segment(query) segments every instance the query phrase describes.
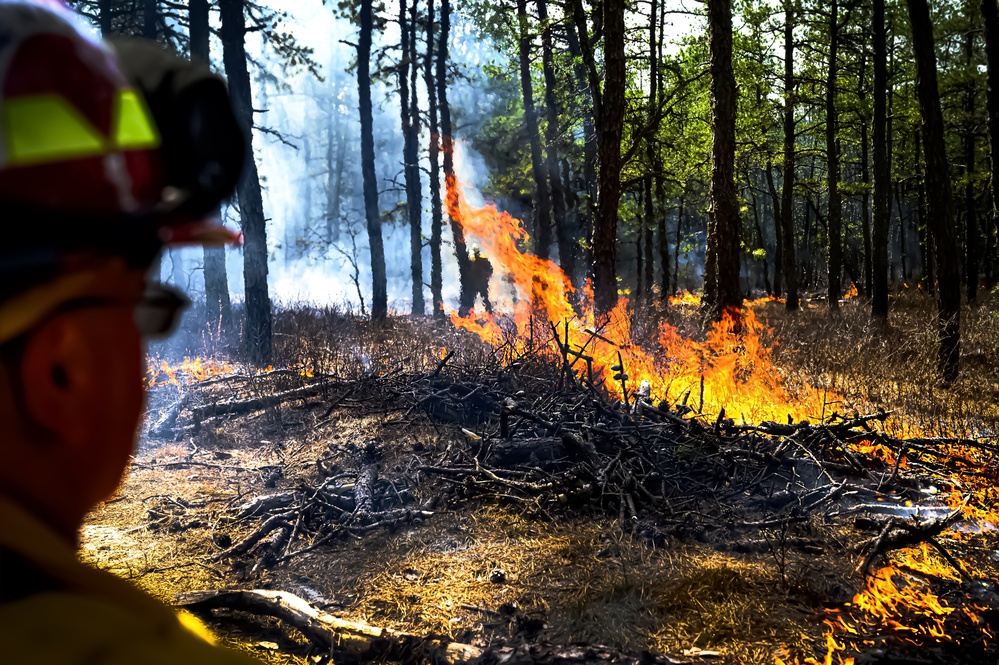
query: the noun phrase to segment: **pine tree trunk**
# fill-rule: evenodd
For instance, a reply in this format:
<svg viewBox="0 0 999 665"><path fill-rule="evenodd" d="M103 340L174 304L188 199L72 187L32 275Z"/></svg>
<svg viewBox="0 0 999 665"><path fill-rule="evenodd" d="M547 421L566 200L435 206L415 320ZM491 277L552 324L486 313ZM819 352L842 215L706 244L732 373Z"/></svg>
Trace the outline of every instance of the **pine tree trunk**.
<svg viewBox="0 0 999 665"><path fill-rule="evenodd" d="M981 10L984 21L984 32L987 61L987 79L986 102L988 118L988 126L990 166L990 188L992 204L989 209L989 227L987 234L990 239L995 238L999 242L999 156L997 152L999 148L999 11L995 0L981 0ZM990 252L990 262L995 260L995 256ZM995 268L993 268L993 279L995 278ZM994 247L994 243L990 242L990 246Z"/></svg>
<svg viewBox="0 0 999 665"><path fill-rule="evenodd" d="M646 114L646 121L649 129L645 142L648 174L645 178L645 218L644 223L645 245L645 282L651 295L654 276L653 243L653 231L656 227L656 213L653 195L654 188L653 169L657 165L656 150L653 138L658 131L658 123L655 119L658 112L658 104L659 62L656 31L658 20L658 0L651 0L649 15L649 93ZM660 233L659 254L663 254L663 233ZM660 196L660 206L663 201ZM657 188L656 194L660 193Z"/></svg>
<svg viewBox="0 0 999 665"><path fill-rule="evenodd" d="M838 0L830 0L829 10L830 14L829 25L830 34L829 63L827 75L826 122L826 132L828 175L828 214L827 218L828 234L828 300L830 309L838 309L842 291L842 232L841 223L842 207L839 186L840 173L836 100L836 91L838 72Z"/></svg>
<svg viewBox="0 0 999 665"><path fill-rule="evenodd" d="M872 316L887 321L888 313L888 235L890 219L890 170L887 146L887 38L885 24L885 0L873 0L872 29L874 82L873 87L874 104L873 135L873 221L872 256Z"/></svg>
<svg viewBox="0 0 999 665"><path fill-rule="evenodd" d="M783 126L784 132L784 155L781 215L783 254L783 275L786 285L786 309L795 312L799 307L797 251L794 232L793 209L793 195L795 171L795 134L796 130L794 114L795 100L794 62L793 58L794 46L793 36L794 24L794 11L792 0L785 0L785 21L784 32L785 62L784 81L785 103Z"/></svg>
<svg viewBox="0 0 999 665"><path fill-rule="evenodd" d="M675 249L673 257L674 259L673 284L673 293L679 292L679 263L680 245L683 221L683 216L685 211L686 195L686 187L682 190L677 212L677 222L675 232Z"/></svg>
<svg viewBox="0 0 999 665"><path fill-rule="evenodd" d="M156 40L158 34L159 14L159 9L157 0L143 0L142 7L142 17L143 25L141 34L144 39Z"/></svg>
<svg viewBox="0 0 999 665"><path fill-rule="evenodd" d="M561 268L573 283L577 283L576 268L575 243L568 225L566 210L566 197L559 171L559 147L561 143L561 137L559 129L559 108L556 95L557 85L553 53L552 31L547 10L547 0L536 0L541 25L542 49L542 61L545 86L545 108L547 121L545 130L546 148L546 157L545 162L550 188L553 218Z"/></svg>
<svg viewBox="0 0 999 665"><path fill-rule="evenodd" d="M430 167L431 221L431 290L434 318L440 320L444 317L442 291L442 248L443 216L440 183L440 170L439 157L440 139L438 123L437 89L434 76L434 20L435 11L434 0L427 0L426 37L426 51L424 65L424 80L428 95L429 144L428 149Z"/></svg>
<svg viewBox="0 0 999 665"><path fill-rule="evenodd" d="M759 204L755 189L751 182L749 188L752 201L757 246L763 253L761 261L765 290L768 295L773 295L773 290L769 275L769 269L765 241L761 221L761 216L759 210Z"/></svg>
<svg viewBox="0 0 999 665"><path fill-rule="evenodd" d="M473 306L476 294L470 282L470 263L463 229L460 222L460 215L458 203L458 184L453 165L453 141L450 108L447 96L447 76L448 44L450 29L450 0L442 0L441 5L440 30L436 67L436 81L440 120L441 150L443 154L443 167L445 178L446 204L452 232L460 279L460 300L459 313L465 317Z"/></svg>
<svg viewBox="0 0 999 665"><path fill-rule="evenodd" d="M237 187L237 192L244 242L244 282L246 315L245 336L246 349L251 362L262 365L270 362L272 353L272 335L271 310L267 281L268 272L266 226L263 209L261 189L252 147L253 107L245 44L245 31L244 0L220 0L219 5L222 22L221 37L225 70L236 116L246 136L247 161Z"/></svg>
<svg viewBox="0 0 999 665"><path fill-rule="evenodd" d="M107 39L115 35L115 31L113 25L113 4L112 0L98 0L98 22L102 37Z"/></svg>
<svg viewBox="0 0 999 665"><path fill-rule="evenodd" d="M328 111L329 119L328 123L327 160L327 174L326 239L328 243L335 243L339 240L341 231L340 223L347 140L340 115L335 108L336 104L331 101ZM334 157L334 144L336 148Z"/></svg>
<svg viewBox="0 0 999 665"><path fill-rule="evenodd" d="M411 7L412 19L407 18L407 0L399 0L399 18L402 55L399 68L399 79L401 123L404 140L404 172L408 219L410 230L411 273L412 285L412 315L421 317L425 312L423 292L422 235L422 187L419 164L419 117L415 73L417 66L415 55L415 18L416 0Z"/></svg>
<svg viewBox="0 0 999 665"><path fill-rule="evenodd" d="M960 271L949 166L945 149L944 126L937 83L937 68L932 25L926 0L907 0L917 72L916 87L922 121L929 217L932 221L936 248L938 279L938 332L940 341L939 370L946 381L957 379L959 371L960 345Z"/></svg>
<svg viewBox="0 0 999 665"><path fill-rule="evenodd" d="M594 118L596 106L581 48L576 27L573 23L573 12L566 11L564 27L569 53L572 57L574 75L577 93L582 97L583 151L584 160L583 173L585 188L584 202L581 208L579 220L579 235L588 240L592 237L593 226L592 222L597 198L597 178L596 174L597 164L597 135ZM590 264L590 256L585 261Z"/></svg>
<svg viewBox="0 0 999 665"><path fill-rule="evenodd" d="M861 178L863 182L863 191L861 199L861 217L864 252L864 262L863 266L864 276L864 295L871 298L873 286L871 219L871 200L870 189L871 181L867 121L865 117L861 122Z"/></svg>
<svg viewBox="0 0 999 665"><path fill-rule="evenodd" d="M204 273L206 301L206 318L210 328L217 336L224 331L232 330L232 313L225 261L225 247L204 247ZM191 56L192 60L208 64L210 60L210 29L208 0L189 0L189 33Z"/></svg>
<svg viewBox="0 0 999 665"><path fill-rule="evenodd" d="M605 74L603 92L600 102L598 144L599 163L597 215L593 237L593 280L596 311L601 314L608 313L617 303L616 254L618 208L620 197L621 144L625 106L626 64L625 51L625 4L623 0L606 0L603 4L603 31Z"/></svg>
<svg viewBox="0 0 999 665"><path fill-rule="evenodd" d="M519 35L518 43L520 79L525 123L530 149L532 172L535 188L535 194L533 198L533 230L535 238L535 254L542 259L549 258L551 242L551 210L552 204L546 165L543 156L536 109L533 98L533 85L530 68L531 54L531 40L529 21L526 11L526 0L517 0Z"/></svg>
<svg viewBox="0 0 999 665"><path fill-rule="evenodd" d="M711 188L711 227L709 231L709 244L715 248L715 274L706 273L706 285L715 280L714 301L709 304L714 307L713 315L718 319L725 311L742 307L742 295L740 287L740 248L741 222L735 184L735 140L737 93L732 63L732 0L708 0L708 31L711 77L711 102L713 134Z"/></svg>
<svg viewBox="0 0 999 665"><path fill-rule="evenodd" d="M922 166L922 154L919 130L914 131L914 157L917 194L917 208L921 258L922 262L922 282L927 293L934 294L936 289L934 265L932 231L927 220L926 207L925 184Z"/></svg>
<svg viewBox="0 0 999 665"><path fill-rule="evenodd" d="M966 277L967 301L972 304L977 301L980 273L980 249L981 241L976 209L974 183L976 149L975 144L976 123L975 114L975 102L977 94L973 61L974 55L974 32L970 29L965 33L964 40L965 61L968 77L964 109L967 124L964 138L965 182L966 261L967 265ZM974 23L969 4L969 24Z"/></svg>
<svg viewBox="0 0 999 665"><path fill-rule="evenodd" d="M773 174L774 168L772 162L768 161L765 173L771 201L775 234L775 254L773 278L773 292L775 296L781 296L783 292L784 249L783 234L783 220L781 212L781 202L774 181Z"/></svg>
<svg viewBox="0 0 999 665"><path fill-rule="evenodd" d="M363 186L363 197L369 244L372 276L372 294L371 314L374 321L384 320L387 316L387 282L381 219L379 207L375 163L371 90L370 62L373 25L372 0L361 0L357 69L361 140L361 162Z"/></svg>
<svg viewBox="0 0 999 665"><path fill-rule="evenodd" d="M658 217L657 242L661 269L660 286L660 301L664 304L668 304L671 291L669 241L667 234L667 210L665 209L666 193L665 179L661 174L662 167L660 162L660 174L655 179L656 192L661 208Z"/></svg>

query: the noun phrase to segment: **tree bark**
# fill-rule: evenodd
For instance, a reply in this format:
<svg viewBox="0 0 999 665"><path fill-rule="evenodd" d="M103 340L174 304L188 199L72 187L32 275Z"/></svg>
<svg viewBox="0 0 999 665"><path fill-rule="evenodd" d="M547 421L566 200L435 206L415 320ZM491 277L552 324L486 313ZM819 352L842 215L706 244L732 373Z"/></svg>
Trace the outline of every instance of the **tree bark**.
<svg viewBox="0 0 999 665"><path fill-rule="evenodd" d="M975 144L975 104L977 93L973 60L974 56L974 34L972 28L974 21L969 2L968 10L969 28L964 35L964 52L968 78L965 100L966 129L964 139L965 183L965 222L966 230L965 241L967 270L966 275L967 302L976 303L979 288L980 266L980 249L981 241L976 209L974 181L976 149Z"/></svg>
<svg viewBox="0 0 999 665"><path fill-rule="evenodd" d="M442 248L443 216L440 186L440 165L439 161L440 141L438 122L437 89L434 76L434 35L435 11L434 0L427 0L426 35L426 52L424 64L424 78L428 96L429 143L428 150L430 166L431 222L431 289L434 318L440 320L444 317L442 291Z"/></svg>
<svg viewBox="0 0 999 665"><path fill-rule="evenodd" d="M677 213L677 222L675 232L674 266L673 277L673 293L679 292L679 261L681 234L686 200L686 187L684 187L680 197Z"/></svg>
<svg viewBox="0 0 999 665"><path fill-rule="evenodd" d="M364 205L369 245L372 276L372 298L371 313L373 321L384 320L387 316L387 283L381 220L379 208L375 163L372 110L370 65L373 25L372 0L361 0L357 68L357 76L361 133L361 159Z"/></svg>
<svg viewBox="0 0 999 665"><path fill-rule="evenodd" d="M826 133L828 173L828 213L827 217L828 233L828 299L830 309L839 309L839 300L842 295L842 234L841 221L842 207L839 186L840 173L836 100L836 91L838 72L838 0L830 0L829 11L830 15L829 22L830 39L829 52L829 63L827 75L826 120Z"/></svg>
<svg viewBox="0 0 999 665"><path fill-rule="evenodd" d="M644 184L645 196L645 218L644 223L645 245L645 282L651 296L654 276L653 243L653 231L656 227L656 218L655 201L653 196L654 186L653 169L658 166L654 138L658 131L658 126L653 127L657 114L658 104L659 62L656 31L658 20L658 0L651 0L648 29L649 33L649 94L646 112L646 120L649 130L645 140L647 173ZM664 232L660 232L659 252L662 257L664 247L663 242ZM660 188L656 188L656 194L660 194ZM663 201L660 196L660 206ZM663 263L664 267L669 264Z"/></svg>
<svg viewBox="0 0 999 665"><path fill-rule="evenodd" d="M440 119L441 150L443 154L443 168L445 176L446 204L452 232L460 279L460 300L459 313L465 317L473 306L476 295L474 288L470 283L470 263L463 229L461 225L458 197L458 184L453 165L453 141L450 108L447 95L447 76L448 44L450 29L450 0L442 0L441 5L440 28L436 66L436 80Z"/></svg>
<svg viewBox="0 0 999 665"><path fill-rule="evenodd" d="M157 0L143 0L142 9L142 17L143 25L141 34L144 39L156 40L158 34L159 14L159 9Z"/></svg>
<svg viewBox="0 0 999 665"><path fill-rule="evenodd" d="M957 379L959 371L960 343L960 274L949 167L945 149L944 126L937 83L937 69L932 24L926 0L907 0L917 72L916 89L921 113L928 199L928 212L933 224L938 274L938 332L940 341L939 358L939 370L946 381Z"/></svg>
<svg viewBox="0 0 999 665"><path fill-rule="evenodd" d="M422 234L422 187L419 164L419 117L416 88L414 75L417 68L415 53L415 18L416 0L412 4L412 21L407 16L410 10L406 0L399 0L399 19L401 39L401 56L399 68L399 81L401 126L404 139L404 174L406 194L406 204L410 235L412 295L412 315L421 317L425 312L423 293Z"/></svg>
<svg viewBox="0 0 999 665"><path fill-rule="evenodd" d="M559 128L559 108L556 95L557 85L553 53L552 29L547 10L547 0L536 0L541 25L543 74L545 83L546 139L545 160L550 188L553 217L561 267L572 283L577 283L575 249L576 245L568 224L566 210L566 197L559 171L559 162L561 139Z"/></svg>
<svg viewBox="0 0 999 665"><path fill-rule="evenodd" d="M620 197L621 144L625 105L626 66L625 49L625 3L621 0L606 0L603 4L603 32L605 73L603 93L600 101L598 147L599 161L597 217L592 238L595 310L601 314L609 313L617 301L616 253L618 208Z"/></svg>
<svg viewBox="0 0 999 665"><path fill-rule="evenodd" d="M211 331L217 335L232 329L232 313L225 261L225 249L221 247L205 247L203 251L206 304L206 318ZM189 33L191 56L192 60L210 64L210 29L208 0L189 0Z"/></svg>
<svg viewBox="0 0 999 665"><path fill-rule="evenodd" d="M927 293L935 293L935 279L932 232L928 224L926 208L925 183L922 166L922 151L919 130L914 131L914 158L917 195L917 205L918 225L922 266L922 282Z"/></svg>
<svg viewBox="0 0 999 665"><path fill-rule="evenodd" d="M332 99L328 111L328 135L326 159L327 163L327 175L326 238L328 243L334 243L339 240L341 229L340 223L347 140L340 115L336 108L337 104Z"/></svg>
<svg viewBox="0 0 999 665"><path fill-rule="evenodd" d="M872 267L872 290L871 295L872 317L886 321L888 316L888 237L890 218L890 170L887 146L887 37L885 23L885 0L873 0L872 29L874 82L873 86L874 108L873 131L873 210Z"/></svg>
<svg viewBox="0 0 999 665"><path fill-rule="evenodd" d="M568 48L573 60L573 67L577 92L582 98L583 152L584 159L583 176L585 183L584 203L579 216L579 232L581 237L589 240L592 236L592 223L597 197L597 133L594 119L597 106L595 102L599 95L599 90L594 94L591 88L576 26L573 22L574 15L573 11L567 11L564 26Z"/></svg>
<svg viewBox="0 0 999 665"><path fill-rule="evenodd" d="M251 90L245 48L245 20L243 0L220 0L219 5L222 22L221 31L224 65L236 117L246 136L247 161L237 187L237 192L244 242L244 284L246 309L245 344L251 363L266 364L272 360L272 337L271 309L267 281L268 272L266 226L263 209L261 189L252 147L253 110Z"/></svg>
<svg viewBox="0 0 999 665"><path fill-rule="evenodd" d="M548 174L543 156L536 109L533 98L533 85L530 68L531 50L531 39L529 21L526 10L526 0L517 0L517 6L519 33L518 46L520 80L524 113L524 118L530 149L533 181L535 185L535 194L533 198L533 230L535 238L535 254L540 258L548 260L551 246L551 194L549 189Z"/></svg>
<svg viewBox="0 0 999 665"><path fill-rule="evenodd" d="M774 168L772 162L768 161L765 173L772 206L775 235L775 254L773 278L773 291L775 296L781 296L783 292L784 248L783 233L783 220L781 208L781 201L775 186L773 175Z"/></svg>
<svg viewBox="0 0 999 665"><path fill-rule="evenodd" d="M794 51L793 31L794 27L794 10L792 0L785 0L785 21L784 32L785 62L784 81L785 103L783 127L784 131L784 155L781 214L783 254L783 275L786 285L786 307L788 311L796 311L799 307L797 252L794 230L793 211L793 195L795 171L795 151L796 135L794 112L795 108Z"/></svg>
<svg viewBox="0 0 999 665"><path fill-rule="evenodd" d="M706 273L706 285L714 280L713 316L719 319L723 313L743 306L739 279L741 222L735 184L735 140L737 93L732 63L732 0L708 0L708 34L711 76L711 100L713 135L711 189L711 219L708 244L715 249L715 273Z"/></svg>
<svg viewBox="0 0 999 665"><path fill-rule="evenodd" d="M999 147L999 11L995 0L981 0L981 10L984 21L984 32L987 62L987 80L986 101L988 122L991 205L989 209L990 227L987 232L989 238L997 237L999 241L999 156L996 151ZM990 252L990 261L996 259Z"/></svg>
<svg viewBox="0 0 999 665"><path fill-rule="evenodd" d="M115 33L113 25L113 4L112 0L98 0L98 21L102 37L106 39L112 37Z"/></svg>

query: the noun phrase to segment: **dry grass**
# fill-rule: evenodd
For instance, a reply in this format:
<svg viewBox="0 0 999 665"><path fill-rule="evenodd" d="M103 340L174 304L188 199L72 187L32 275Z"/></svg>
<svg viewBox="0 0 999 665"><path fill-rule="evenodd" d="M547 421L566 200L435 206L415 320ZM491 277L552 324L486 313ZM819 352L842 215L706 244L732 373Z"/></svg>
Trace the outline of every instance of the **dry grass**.
<svg viewBox="0 0 999 665"><path fill-rule="evenodd" d="M946 386L937 373L937 349L934 301L919 290L907 290L893 296L887 329L871 320L868 303L858 298L845 301L838 316L830 313L824 303L806 304L799 313L789 314L780 303L769 303L758 310L773 331L774 359L792 381L807 382L843 396L845 403L894 411L899 416L888 424L904 433L955 436L995 436L999 429L999 378L993 369L999 365L999 322L996 298L989 296L976 306L962 308L962 372L958 380Z"/></svg>
<svg viewBox="0 0 999 665"><path fill-rule="evenodd" d="M773 556L725 553L695 541L661 548L623 532L618 524L580 516L553 522L520 505L470 504L399 531L343 540L276 570L257 571L205 563L221 531L238 538L240 526L216 526L217 517L244 497L275 490L256 468L281 462L286 468L279 489L310 479L319 456L355 468L367 441L376 441L385 453L383 464L401 463L416 442L430 450L455 440L449 429L388 427L389 414L363 415L344 407L330 424L316 425L316 413L287 405L204 429L193 437L200 459L233 469L164 466L192 454L191 442L142 448L118 498L92 513L83 538L85 558L132 580L163 599L193 588L248 587L280 588L327 601L329 610L345 618L467 641L516 636L566 643L598 643L632 652L650 649L677 655L690 648L720 651L724 663L772 663L776 652L812 655L812 640L822 634L821 609L829 599L844 600L856 589L852 554L830 551L820 559L792 553L784 576ZM916 292L895 297L889 329L874 326L861 299L848 301L834 318L821 303L790 316L775 302L757 310L772 329L775 361L790 381L827 388L848 403L897 411L893 427L912 426L928 434L995 432L999 421L999 381L992 370L999 362L999 327L993 299L964 312L963 372L960 380L946 387L937 379L933 302ZM439 363L441 347L461 352L452 362L482 367L496 362L495 353L467 335L399 317L377 328L341 311L305 309L279 313L275 321L275 363L345 379L402 371L427 371ZM231 641L275 665L304 664L306 650L271 621L217 624ZM674 307L661 315L689 336L704 334L695 308ZM186 510L171 518L171 504L177 498L201 505L196 520ZM656 318L635 320L635 335L654 338ZM514 621L491 613L514 603L518 609ZM239 390L266 391L266 383L252 383ZM505 571L503 582L489 581L495 568Z"/></svg>

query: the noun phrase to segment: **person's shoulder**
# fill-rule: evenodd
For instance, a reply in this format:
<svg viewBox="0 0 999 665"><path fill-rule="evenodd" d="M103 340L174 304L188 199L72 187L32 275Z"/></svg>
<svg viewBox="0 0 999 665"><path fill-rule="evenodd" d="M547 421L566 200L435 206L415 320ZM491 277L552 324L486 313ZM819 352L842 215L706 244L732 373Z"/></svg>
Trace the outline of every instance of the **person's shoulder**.
<svg viewBox="0 0 999 665"><path fill-rule="evenodd" d="M6 658L12 663L43 663L47 665L133 665L140 663L147 665L259 665L258 661L237 652L212 645L191 628L199 625L197 621L165 620L161 617L147 616L95 598L65 593L42 593L15 602L0 604L0 642Z"/></svg>

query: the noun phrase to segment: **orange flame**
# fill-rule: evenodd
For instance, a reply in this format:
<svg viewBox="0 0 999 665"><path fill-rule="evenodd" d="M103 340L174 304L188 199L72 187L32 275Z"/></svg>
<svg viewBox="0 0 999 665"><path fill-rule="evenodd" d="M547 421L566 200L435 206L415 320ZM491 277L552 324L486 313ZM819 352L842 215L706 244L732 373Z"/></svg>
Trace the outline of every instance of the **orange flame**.
<svg viewBox="0 0 999 665"><path fill-rule="evenodd" d="M151 362L148 367L146 383L147 387L171 385L175 386L188 385L206 380L216 376L226 376L232 374L236 371L236 367L226 361L197 358L186 358L180 363L174 366L165 361L159 363Z"/></svg>
<svg viewBox="0 0 999 665"><path fill-rule="evenodd" d="M557 263L527 253L528 235L521 221L491 204L474 208L466 199L465 188L451 178L447 181L449 214L459 222L466 235L480 244L484 254L496 267L490 289L500 314L472 313L464 317L451 311L453 325L474 333L491 345L516 355L539 346L539 325L549 353L564 357L578 379L598 385L628 400L644 380L649 382L653 399L676 402L686 395L688 407L712 418L724 409L729 416L753 420L789 418L796 421L821 417L829 402L822 390L809 386L789 386L770 359L770 350L760 341L764 328L751 309L742 313L738 320L728 313L711 328L704 343L685 338L667 322L659 330L657 348L646 349L633 342L631 332L632 313L624 296L606 317L595 316L592 294L588 286L577 292ZM698 305L701 299L692 293L671 298L673 304ZM549 322L559 331L557 342Z"/></svg>

